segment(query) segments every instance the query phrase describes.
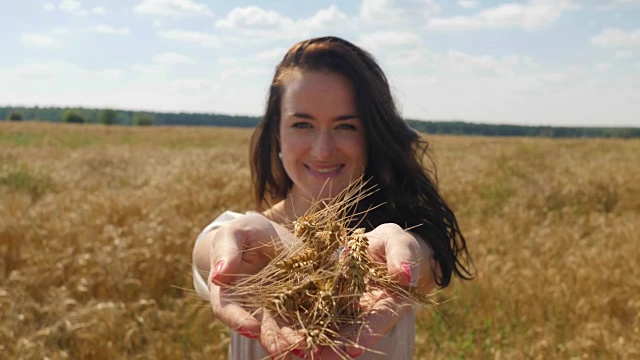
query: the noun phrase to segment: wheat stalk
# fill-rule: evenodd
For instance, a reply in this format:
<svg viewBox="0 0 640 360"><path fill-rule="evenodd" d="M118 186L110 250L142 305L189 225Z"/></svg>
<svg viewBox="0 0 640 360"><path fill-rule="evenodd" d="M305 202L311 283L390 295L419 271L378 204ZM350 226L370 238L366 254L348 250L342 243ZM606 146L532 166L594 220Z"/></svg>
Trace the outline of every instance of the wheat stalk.
<svg viewBox="0 0 640 360"><path fill-rule="evenodd" d="M419 294L412 288L400 286L387 272L386 265L375 261L368 252L368 241L364 228L349 228L348 224L364 214L355 211L358 202L375 191L360 179L331 200L314 204L308 212L290 225L297 240L280 251L279 255L257 274L245 277L232 284L236 301L254 314L264 310L275 315L278 322L295 330L304 335L303 347L310 351L319 346L333 347L344 359L348 356L339 347L350 344L344 339L351 334L338 334L339 330L347 328L354 329L354 334L359 333L367 326L366 319L367 311L361 304L363 295L375 288L397 296L400 300L427 304L431 303L428 296Z"/></svg>

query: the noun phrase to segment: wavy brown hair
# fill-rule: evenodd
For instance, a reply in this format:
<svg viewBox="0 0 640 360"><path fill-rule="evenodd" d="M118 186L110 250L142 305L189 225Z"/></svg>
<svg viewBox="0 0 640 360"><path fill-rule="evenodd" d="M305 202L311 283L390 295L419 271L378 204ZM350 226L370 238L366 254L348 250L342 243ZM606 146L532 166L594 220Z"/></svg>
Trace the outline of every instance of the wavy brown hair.
<svg viewBox="0 0 640 360"><path fill-rule="evenodd" d="M357 111L365 129L368 159L364 177L380 190L359 203L359 210L371 209L376 205L384 204L366 212L366 218L360 223L369 231L383 223L395 223L421 236L434 251L434 257L441 268L435 282L443 288L449 284L453 273L464 279L473 279L473 264L467 248L465 239L460 230L455 215L439 193L436 183L423 163L427 156L428 142L406 124L397 111L386 76L373 57L369 53L347 41L336 37L322 37L299 42L288 51L277 67L270 88L265 113L251 139L252 180L257 209L261 209L265 203L274 203L285 198L293 184L278 158L279 146L278 138L281 102L289 75L293 72L324 71L340 74L351 81L355 94Z"/></svg>

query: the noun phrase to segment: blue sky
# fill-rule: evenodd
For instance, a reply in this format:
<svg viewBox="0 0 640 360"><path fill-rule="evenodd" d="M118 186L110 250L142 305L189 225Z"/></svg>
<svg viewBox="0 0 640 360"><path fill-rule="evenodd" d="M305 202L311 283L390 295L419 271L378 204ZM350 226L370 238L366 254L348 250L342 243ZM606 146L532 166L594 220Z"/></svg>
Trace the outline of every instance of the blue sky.
<svg viewBox="0 0 640 360"><path fill-rule="evenodd" d="M462 120L474 122L534 125L602 126L640 126L640 0L523 0L519 1L459 0L419 0L295 1L113 0L6 1L0 8L2 54L0 60L0 105L106 107L137 110L203 112L258 115L263 111L266 94L276 63L293 43L314 36L337 35L368 49L378 60L388 76L400 108L406 118L432 120Z"/></svg>

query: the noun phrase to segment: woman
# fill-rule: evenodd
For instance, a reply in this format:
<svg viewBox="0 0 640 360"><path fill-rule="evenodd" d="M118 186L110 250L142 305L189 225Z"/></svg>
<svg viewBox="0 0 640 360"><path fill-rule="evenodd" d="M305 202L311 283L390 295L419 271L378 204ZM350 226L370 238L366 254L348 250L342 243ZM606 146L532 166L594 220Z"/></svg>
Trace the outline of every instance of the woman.
<svg viewBox="0 0 640 360"><path fill-rule="evenodd" d="M428 145L417 133L407 126L397 112L386 77L371 55L347 41L332 36L301 41L290 49L278 66L270 89L266 112L252 138L252 178L258 211L245 214L225 213L205 229L197 240L194 249L194 283L199 294L210 301L215 315L233 330L229 357L235 359L257 359L269 356L283 358L312 355L316 358L331 358L339 356L328 349L318 349L307 355L298 335L285 328L281 329L270 318L257 319L225 297L225 285L234 280L233 274L254 274L266 265L276 252L272 240L294 236L284 227L306 212L312 203L334 196L360 176L380 190L358 203L361 210L376 208L367 212L359 226L366 228L371 255L386 263L388 272L402 285L414 285L424 293L448 285L453 273L464 279L471 279L471 261L454 215L437 191L437 187L422 163ZM416 315L410 306L387 297L375 305L366 332L351 340L357 345L342 348L350 357L412 359ZM264 209L264 203L274 205Z"/></svg>

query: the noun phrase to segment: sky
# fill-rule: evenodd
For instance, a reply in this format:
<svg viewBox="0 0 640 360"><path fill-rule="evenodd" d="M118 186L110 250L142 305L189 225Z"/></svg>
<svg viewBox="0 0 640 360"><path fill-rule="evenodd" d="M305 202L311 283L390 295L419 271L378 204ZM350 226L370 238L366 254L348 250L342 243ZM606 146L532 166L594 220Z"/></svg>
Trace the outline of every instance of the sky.
<svg viewBox="0 0 640 360"><path fill-rule="evenodd" d="M276 65L293 43L313 37L332 35L347 39L372 53L386 73L403 118L441 121L461 120L475 123L568 126L640 126L640 0L518 0L504 1L472 0L359 0L352 1L212 0L19 0L0 4L0 44L0 106L75 106L166 112L216 113L259 116L264 110L267 92Z"/></svg>

